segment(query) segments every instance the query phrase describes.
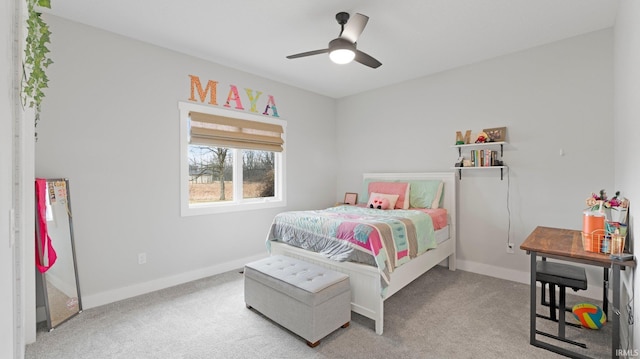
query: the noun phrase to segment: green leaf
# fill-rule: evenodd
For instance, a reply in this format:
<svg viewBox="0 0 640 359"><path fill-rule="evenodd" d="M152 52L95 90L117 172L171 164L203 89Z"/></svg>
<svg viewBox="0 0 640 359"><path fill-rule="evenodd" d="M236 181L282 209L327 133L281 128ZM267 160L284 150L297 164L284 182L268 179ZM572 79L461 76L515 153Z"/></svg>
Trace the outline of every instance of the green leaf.
<svg viewBox="0 0 640 359"><path fill-rule="evenodd" d="M50 0L37 0L37 5L41 7L48 8L50 9L51 8L51 4Z"/></svg>
<svg viewBox="0 0 640 359"><path fill-rule="evenodd" d="M27 15L26 24L27 28L26 41L24 51L23 77L22 90L22 95L24 103L29 103L30 107L35 108L36 126L39 120L40 104L45 96L43 90L48 87L48 79L45 70L53 61L46 55L50 52L47 46L50 42L50 37L51 33L47 24L42 18L40 13L36 11L36 7L47 8L51 9L51 0L25 0L27 7Z"/></svg>

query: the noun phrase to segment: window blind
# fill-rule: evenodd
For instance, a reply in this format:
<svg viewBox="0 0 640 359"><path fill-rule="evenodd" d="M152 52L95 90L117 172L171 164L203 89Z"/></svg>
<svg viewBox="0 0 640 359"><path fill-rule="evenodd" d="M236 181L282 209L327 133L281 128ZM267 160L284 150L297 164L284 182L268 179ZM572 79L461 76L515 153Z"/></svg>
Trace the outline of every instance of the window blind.
<svg viewBox="0 0 640 359"><path fill-rule="evenodd" d="M282 138L283 128L279 125L261 122L227 117L196 112L190 112L190 144L258 150L278 152L282 152L284 143Z"/></svg>

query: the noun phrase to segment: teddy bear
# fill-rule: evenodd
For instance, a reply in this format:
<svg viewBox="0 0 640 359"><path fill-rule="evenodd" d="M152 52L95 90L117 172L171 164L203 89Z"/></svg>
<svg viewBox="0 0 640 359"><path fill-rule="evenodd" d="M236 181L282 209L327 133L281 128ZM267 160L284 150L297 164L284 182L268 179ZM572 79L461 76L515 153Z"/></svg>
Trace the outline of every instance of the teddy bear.
<svg viewBox="0 0 640 359"><path fill-rule="evenodd" d="M383 210L388 209L389 205L390 204L388 198L374 197L371 201L369 207L372 208L382 209Z"/></svg>

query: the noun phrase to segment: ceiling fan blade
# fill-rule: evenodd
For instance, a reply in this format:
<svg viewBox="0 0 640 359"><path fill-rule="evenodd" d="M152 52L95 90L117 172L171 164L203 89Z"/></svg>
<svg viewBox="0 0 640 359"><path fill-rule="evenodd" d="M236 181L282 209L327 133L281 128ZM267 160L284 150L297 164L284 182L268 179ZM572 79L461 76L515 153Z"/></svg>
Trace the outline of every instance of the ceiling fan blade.
<svg viewBox="0 0 640 359"><path fill-rule="evenodd" d="M340 37L348 40L353 43L355 43L363 31L370 17L357 13L350 18L344 27L344 29L341 34Z"/></svg>
<svg viewBox="0 0 640 359"><path fill-rule="evenodd" d="M369 55L359 50L356 50L356 55L354 59L356 61L362 64L370 67L375 69L382 65L382 63L377 60Z"/></svg>
<svg viewBox="0 0 640 359"><path fill-rule="evenodd" d="M328 49L319 49L321 50L317 50L300 53L292 55L286 56L286 58L291 59L292 59L309 56L326 53L330 50Z"/></svg>

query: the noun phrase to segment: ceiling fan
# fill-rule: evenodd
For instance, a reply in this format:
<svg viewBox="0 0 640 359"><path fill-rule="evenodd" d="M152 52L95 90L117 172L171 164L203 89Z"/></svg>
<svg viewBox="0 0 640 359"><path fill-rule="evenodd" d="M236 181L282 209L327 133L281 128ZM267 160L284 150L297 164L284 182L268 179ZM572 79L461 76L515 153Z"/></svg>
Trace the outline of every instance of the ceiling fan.
<svg viewBox="0 0 640 359"><path fill-rule="evenodd" d="M336 14L336 20L341 27L341 31L339 37L330 41L327 48L323 49L305 52L287 56L288 59L292 59L320 54L327 53L333 62L340 64L345 64L355 60L355 61L372 68L377 68L382 65L379 61L367 54L357 49L357 40L363 31L369 19L367 16L357 13L350 19L350 15L345 12L340 12Z"/></svg>

